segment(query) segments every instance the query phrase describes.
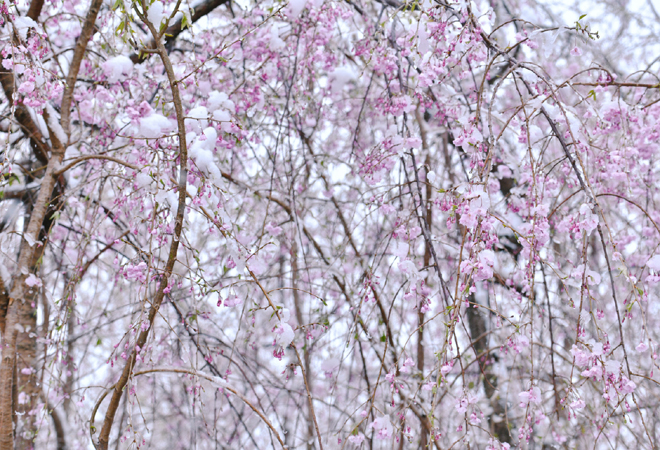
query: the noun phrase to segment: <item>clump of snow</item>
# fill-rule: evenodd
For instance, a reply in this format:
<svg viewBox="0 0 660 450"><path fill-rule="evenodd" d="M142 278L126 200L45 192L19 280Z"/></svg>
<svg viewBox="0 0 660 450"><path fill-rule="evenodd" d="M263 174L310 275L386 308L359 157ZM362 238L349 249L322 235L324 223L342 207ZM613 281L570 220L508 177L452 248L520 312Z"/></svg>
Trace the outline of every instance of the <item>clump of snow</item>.
<svg viewBox="0 0 660 450"><path fill-rule="evenodd" d="M216 91L212 91L209 95L207 103L208 110L215 111L219 109L224 109L230 111L231 113L235 113L235 105L233 101L229 99L227 94Z"/></svg>
<svg viewBox="0 0 660 450"><path fill-rule="evenodd" d="M188 115L191 119L203 120L208 118L208 112L207 108L202 106L199 106L192 109L191 109Z"/></svg>
<svg viewBox="0 0 660 450"><path fill-rule="evenodd" d="M135 186L139 188L145 188L151 186L153 180L148 174L141 172L135 176Z"/></svg>
<svg viewBox="0 0 660 450"><path fill-rule="evenodd" d="M133 62L127 57L123 55L119 55L108 60L101 65L102 69L109 83L114 83L125 80L131 73L133 69Z"/></svg>
<svg viewBox="0 0 660 450"><path fill-rule="evenodd" d="M413 261L406 259L407 260L400 261L397 266L402 273L410 280L417 280L419 274L415 265Z"/></svg>
<svg viewBox="0 0 660 450"><path fill-rule="evenodd" d="M159 190L155 197L155 201L162 205L166 205L172 210L176 210L178 203L178 199L176 194L172 191Z"/></svg>
<svg viewBox="0 0 660 450"><path fill-rule="evenodd" d="M322 362L321 368L327 378L331 378L333 374L339 367L341 363L340 359L334 358L327 358Z"/></svg>
<svg viewBox="0 0 660 450"><path fill-rule="evenodd" d="M348 82L354 78L354 74L349 68L343 67L339 67L333 71L330 75L331 83L331 88L333 95L341 91L347 82Z"/></svg>
<svg viewBox="0 0 660 450"><path fill-rule="evenodd" d="M154 113L146 117L139 119L139 132L140 136L149 139L153 139L162 137L167 132L171 129L171 123L169 119L157 113Z"/></svg>
<svg viewBox="0 0 660 450"><path fill-rule="evenodd" d="M64 131L59 122L59 115L51 105L47 102L46 108L48 115L48 126L50 130L54 133L62 145L66 145L68 140L66 135Z"/></svg>
<svg viewBox="0 0 660 450"><path fill-rule="evenodd" d="M10 285L9 284L11 279L11 275L7 268L0 261L0 278L5 285L6 286Z"/></svg>
<svg viewBox="0 0 660 450"><path fill-rule="evenodd" d="M646 265L652 270L656 273L660 273L660 255L655 255L647 261Z"/></svg>
<svg viewBox="0 0 660 450"><path fill-rule="evenodd" d="M232 127L231 120L231 115L235 113L236 110L234 102L228 98L227 94L214 91L212 91L207 102L208 109L214 112L212 116L215 121L220 122L222 130L226 132L230 132Z"/></svg>
<svg viewBox="0 0 660 450"><path fill-rule="evenodd" d="M38 24L32 19L28 17L22 16L23 17L18 17L14 19L13 23L16 31L23 40L27 39L27 33L30 28L37 28Z"/></svg>
<svg viewBox="0 0 660 450"><path fill-rule="evenodd" d="M23 236L26 241L30 247L33 247L37 242L33 234L29 233L27 233Z"/></svg>
<svg viewBox="0 0 660 450"><path fill-rule="evenodd" d="M159 0L150 5L148 10L147 19L158 29L160 26L162 21L165 17L163 4Z"/></svg>
<svg viewBox="0 0 660 450"><path fill-rule="evenodd" d="M289 346L294 340L295 334L292 328L287 322L281 321L276 327L274 331L276 337L275 339L279 347L285 348Z"/></svg>
<svg viewBox="0 0 660 450"><path fill-rule="evenodd" d="M429 51L430 43L428 38L428 34L426 30L426 25L424 21L420 21L419 26L417 31L418 41L418 45L417 47L418 51L421 55L425 55Z"/></svg>
<svg viewBox="0 0 660 450"><path fill-rule="evenodd" d="M227 122L231 120L231 116L229 112L227 110L221 109L217 109L219 110L214 111L213 116L214 120L221 122Z"/></svg>
<svg viewBox="0 0 660 450"><path fill-rule="evenodd" d="M288 5L289 15L292 18L297 18L301 13L305 7L307 2L307 0L290 0Z"/></svg>
<svg viewBox="0 0 660 450"><path fill-rule="evenodd" d="M278 51L282 49L286 46L285 42L279 37L279 33L277 25L274 25L270 30L270 39L269 46L270 50L274 51Z"/></svg>
<svg viewBox="0 0 660 450"><path fill-rule="evenodd" d="M214 161L212 151L215 147L217 138L217 133L215 129L211 127L209 127L204 130L202 135L193 142L188 152L190 158L194 160L195 164L200 171L214 180L218 180L221 178L221 174Z"/></svg>
<svg viewBox="0 0 660 450"><path fill-rule="evenodd" d="M208 116L209 116L207 108L203 106L199 106L190 110L185 120L185 125L193 130L193 131L198 132L203 128L207 127L208 123Z"/></svg>
<svg viewBox="0 0 660 450"><path fill-rule="evenodd" d="M79 118L85 122L91 124L98 124L102 121L100 115L94 114L97 107L97 101L95 97L91 99L86 99L79 103L78 110Z"/></svg>

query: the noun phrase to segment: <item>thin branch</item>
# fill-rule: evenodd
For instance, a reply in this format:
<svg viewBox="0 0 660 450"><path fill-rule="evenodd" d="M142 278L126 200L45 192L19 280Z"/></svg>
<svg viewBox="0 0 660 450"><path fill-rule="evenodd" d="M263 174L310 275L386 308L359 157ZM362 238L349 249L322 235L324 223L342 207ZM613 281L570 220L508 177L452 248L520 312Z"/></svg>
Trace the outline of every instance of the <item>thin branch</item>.
<svg viewBox="0 0 660 450"><path fill-rule="evenodd" d="M190 19L193 24L203 17L207 15L220 6L231 1L229 0L206 0L193 8L193 13ZM158 53L157 47L153 38L145 47L145 51L138 53L131 54L130 59L135 64L140 64L148 59L152 53ZM168 27L164 32L166 46L175 40L184 30L182 26L182 19L179 19L178 21Z"/></svg>
<svg viewBox="0 0 660 450"><path fill-rule="evenodd" d="M94 159L111 161L137 171L139 171L138 167L132 164L114 157L102 155L87 155L77 158L56 172L56 175L60 175L71 169L71 168L84 161Z"/></svg>

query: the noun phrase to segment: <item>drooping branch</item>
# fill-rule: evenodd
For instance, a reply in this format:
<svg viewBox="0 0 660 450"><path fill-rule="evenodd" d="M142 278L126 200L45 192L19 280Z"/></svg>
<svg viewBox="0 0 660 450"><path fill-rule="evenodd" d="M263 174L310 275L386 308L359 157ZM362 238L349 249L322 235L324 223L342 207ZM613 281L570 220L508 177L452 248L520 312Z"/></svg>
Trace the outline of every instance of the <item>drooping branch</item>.
<svg viewBox="0 0 660 450"><path fill-rule="evenodd" d="M133 376L139 376L154 373L177 373L190 375L205 379L216 385L220 388L232 393L241 400L256 413L274 434L277 440L285 449L286 447L279 434L267 417L246 398L224 380L220 377L209 375L205 373L181 368L152 368L139 371L134 373Z"/></svg>
<svg viewBox="0 0 660 450"><path fill-rule="evenodd" d="M93 159L99 160L103 160L113 162L131 169L136 171L140 171L138 167L132 164L114 157L103 155L84 155L72 161L62 168L55 172L60 175L66 172L81 162Z"/></svg>
<svg viewBox="0 0 660 450"><path fill-rule="evenodd" d="M210 13L218 7L222 5L230 2L230 0L207 0L193 7L193 13L190 18L190 19L193 24ZM165 38L165 46L167 46L175 40L185 30L183 27L183 17L167 28L163 34ZM131 54L130 59L135 64L140 64L148 59L154 52L146 51L142 51L144 52ZM146 50L156 50L157 48L156 42L154 37L145 47Z"/></svg>
<svg viewBox="0 0 660 450"><path fill-rule="evenodd" d="M183 222L186 204L188 169L188 155L184 117L185 117L178 83L173 66L163 43L158 37L158 31L142 16L141 18L149 28L156 43L156 48L165 68L173 98L175 108L178 131L179 159L178 202L173 236L166 265L160 278L160 282L148 313L149 328L141 331L136 340L136 345L125 363L122 373L113 390L98 441L94 443L96 449L107 450L109 442L109 438L115 415L124 392L124 388L132 375L137 356L138 348L143 349L155 321L156 315L161 305L176 261L179 244L183 229ZM144 2L141 3L144 9Z"/></svg>

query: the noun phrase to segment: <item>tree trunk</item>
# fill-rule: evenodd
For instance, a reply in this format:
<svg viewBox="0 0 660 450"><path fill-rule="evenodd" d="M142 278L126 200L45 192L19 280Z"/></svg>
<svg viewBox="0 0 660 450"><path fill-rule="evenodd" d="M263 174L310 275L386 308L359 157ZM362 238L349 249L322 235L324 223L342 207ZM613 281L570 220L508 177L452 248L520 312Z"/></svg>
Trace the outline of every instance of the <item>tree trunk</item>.
<svg viewBox="0 0 660 450"><path fill-rule="evenodd" d="M477 357L480 370L483 377L483 385L486 396L490 401L493 411L488 417L491 434L501 442L506 443L511 443L511 436L506 417L506 412L498 393L498 381L497 377L492 370L492 356L488 353L487 334L487 328L484 316L479 309L472 306L478 303L472 293L469 298L470 305L467 309L467 315L473 347Z"/></svg>

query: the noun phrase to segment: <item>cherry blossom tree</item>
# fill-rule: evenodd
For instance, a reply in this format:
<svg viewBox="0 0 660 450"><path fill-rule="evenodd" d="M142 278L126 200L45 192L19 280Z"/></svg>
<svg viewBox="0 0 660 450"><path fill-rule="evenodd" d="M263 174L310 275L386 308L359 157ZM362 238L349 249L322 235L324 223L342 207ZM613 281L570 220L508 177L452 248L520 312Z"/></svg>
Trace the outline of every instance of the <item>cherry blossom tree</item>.
<svg viewBox="0 0 660 450"><path fill-rule="evenodd" d="M217 448L362 449L655 448L660 447L657 298L660 279L660 149L659 6L652 0L624 4L610 0L588 2L497 0L423 0L156 1L0 0L1 165L0 194L0 449Z"/></svg>

